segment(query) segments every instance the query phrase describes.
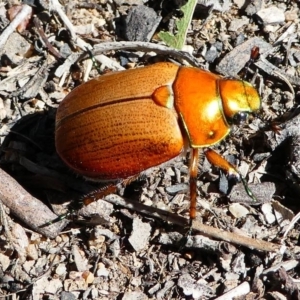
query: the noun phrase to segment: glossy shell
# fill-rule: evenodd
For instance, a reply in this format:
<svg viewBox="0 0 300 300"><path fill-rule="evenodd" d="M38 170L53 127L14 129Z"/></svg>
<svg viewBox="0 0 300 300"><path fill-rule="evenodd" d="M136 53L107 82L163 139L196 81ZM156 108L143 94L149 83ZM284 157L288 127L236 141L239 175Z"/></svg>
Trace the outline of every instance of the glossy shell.
<svg viewBox="0 0 300 300"><path fill-rule="evenodd" d="M209 72L194 68L186 67L180 67L171 63L159 63L148 67L106 74L81 85L73 90L62 102L57 110L56 125L56 147L60 156L71 169L84 176L100 180L113 180L127 178L138 174L151 167L159 165L179 155L185 146L184 140L188 141L190 147L195 148L209 146L222 140L230 131L228 120L233 117L235 113L241 111L252 112L260 107L260 100L254 88L250 85L241 81L224 79Z"/></svg>

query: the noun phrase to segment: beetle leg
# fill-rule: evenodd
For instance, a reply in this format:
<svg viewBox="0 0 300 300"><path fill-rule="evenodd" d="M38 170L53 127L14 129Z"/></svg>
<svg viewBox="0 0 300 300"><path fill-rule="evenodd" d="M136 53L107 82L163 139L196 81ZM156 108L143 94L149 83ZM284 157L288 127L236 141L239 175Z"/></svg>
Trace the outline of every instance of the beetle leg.
<svg viewBox="0 0 300 300"><path fill-rule="evenodd" d="M136 176L132 176L126 179L120 181L116 183L109 184L99 189L93 191L84 196L82 201L85 206L90 204L93 202L103 198L111 194L116 194L118 190L119 187L125 187L134 181L140 176L138 175Z"/></svg>
<svg viewBox="0 0 300 300"><path fill-rule="evenodd" d="M117 189L117 185L111 184L99 189L94 191L88 194L78 201L74 201L71 203L67 212L58 216L58 217L46 223L39 226L39 228L43 228L48 226L52 224L63 220L69 217L74 214L77 210L81 209L84 206L86 206L97 200L106 196L112 193L115 193Z"/></svg>
<svg viewBox="0 0 300 300"><path fill-rule="evenodd" d="M82 202L85 206L86 206L98 200L103 198L108 195L115 193L116 193L117 189L117 184L110 184L100 189L95 190L83 197Z"/></svg>
<svg viewBox="0 0 300 300"><path fill-rule="evenodd" d="M97 189L89 193L83 197L81 202L86 206L92 203L93 202L103 198L107 196L108 195L117 193L118 187L122 187L121 186L125 187L135 180L139 177L139 175L135 175L125 179L123 179L118 182L109 184L99 189Z"/></svg>
<svg viewBox="0 0 300 300"><path fill-rule="evenodd" d="M199 152L199 148L193 148L192 150L190 164L190 219L192 220L196 218L196 206L197 188L197 176L198 172Z"/></svg>
<svg viewBox="0 0 300 300"><path fill-rule="evenodd" d="M243 183L245 190L249 196L254 200L252 201L257 201L251 190L249 188L247 184L244 179L235 167L231 164L219 154L213 150L211 149L206 149L204 153L209 162L219 168L220 168L225 171L230 175L233 175L239 179Z"/></svg>
<svg viewBox="0 0 300 300"><path fill-rule="evenodd" d="M39 226L41 228L48 226L52 224L60 221L67 218L72 215L78 210L82 208L84 206L86 206L100 199L103 199L105 196L116 193L120 185L126 186L139 177L139 175L135 175L137 176L132 176L126 179L116 183L112 183L105 186L99 189L97 189L91 192L84 196L78 201L73 201L71 204L67 213L59 215L57 218Z"/></svg>

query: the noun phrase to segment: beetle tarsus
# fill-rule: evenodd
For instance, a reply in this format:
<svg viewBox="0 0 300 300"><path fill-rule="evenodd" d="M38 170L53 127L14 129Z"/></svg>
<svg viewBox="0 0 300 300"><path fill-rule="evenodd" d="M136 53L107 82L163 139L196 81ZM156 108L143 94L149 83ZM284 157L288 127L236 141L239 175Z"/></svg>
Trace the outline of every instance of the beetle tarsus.
<svg viewBox="0 0 300 300"><path fill-rule="evenodd" d="M40 228L44 228L53 224L61 221L67 218L72 214L75 212L70 210L67 213L60 215L56 218L37 227Z"/></svg>
<svg viewBox="0 0 300 300"><path fill-rule="evenodd" d="M244 187L245 190L248 195L254 202L258 202L258 201L251 190L248 186L245 180L241 175L240 178Z"/></svg>
<svg viewBox="0 0 300 300"><path fill-rule="evenodd" d="M193 228L192 229L192 224L194 219L190 219L189 224L188 230L187 231L185 235L180 239L178 243L179 247L178 251L180 252L184 249L185 249L187 243L189 238L191 237Z"/></svg>

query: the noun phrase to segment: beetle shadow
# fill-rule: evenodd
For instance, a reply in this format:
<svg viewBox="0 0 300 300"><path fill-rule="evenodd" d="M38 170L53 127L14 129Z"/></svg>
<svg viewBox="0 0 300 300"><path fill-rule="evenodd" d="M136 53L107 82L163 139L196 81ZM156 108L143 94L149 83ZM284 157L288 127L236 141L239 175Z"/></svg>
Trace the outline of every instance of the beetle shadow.
<svg viewBox="0 0 300 300"><path fill-rule="evenodd" d="M80 197L83 194L89 193L95 186L77 177L67 168L58 156L55 150L54 134L55 130L55 117L56 109L51 109L47 112L31 114L23 117L17 122L13 126L1 145L0 160L0 166L5 171L32 195L46 203L51 203L55 213L61 214L59 207L61 204ZM57 210L54 206L57 205Z"/></svg>
<svg viewBox="0 0 300 300"><path fill-rule="evenodd" d="M9 133L5 138L0 148L0 167L5 171L33 196L40 200L51 208L58 216L67 212L68 205L80 208L80 201L86 195L106 185L105 183L91 182L77 175L67 167L57 154L55 147L55 121L56 109L51 108L47 111L28 115L23 117L12 126ZM138 200L142 182L137 181L130 184L125 189L124 194L134 200Z"/></svg>

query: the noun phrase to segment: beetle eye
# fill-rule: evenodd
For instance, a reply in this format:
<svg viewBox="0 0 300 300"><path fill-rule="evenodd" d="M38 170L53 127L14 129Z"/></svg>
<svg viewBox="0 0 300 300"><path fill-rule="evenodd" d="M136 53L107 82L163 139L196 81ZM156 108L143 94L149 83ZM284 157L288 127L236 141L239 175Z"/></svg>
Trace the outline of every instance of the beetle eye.
<svg viewBox="0 0 300 300"><path fill-rule="evenodd" d="M239 112L235 114L233 118L233 123L237 125L239 125L246 122L248 119L248 114L249 116L248 112Z"/></svg>

